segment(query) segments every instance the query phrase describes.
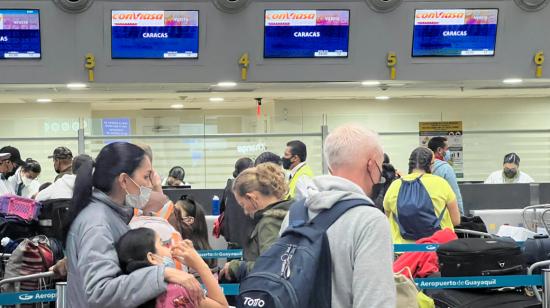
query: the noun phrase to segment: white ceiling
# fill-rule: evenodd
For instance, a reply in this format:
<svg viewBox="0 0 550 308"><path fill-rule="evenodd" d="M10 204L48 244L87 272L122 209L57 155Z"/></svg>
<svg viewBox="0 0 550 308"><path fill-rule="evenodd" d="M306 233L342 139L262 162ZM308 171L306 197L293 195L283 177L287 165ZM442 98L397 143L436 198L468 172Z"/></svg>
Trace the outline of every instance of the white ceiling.
<svg viewBox="0 0 550 308"><path fill-rule="evenodd" d="M276 100L312 100L335 99L348 100L352 99L371 100L381 95L404 99L460 99L517 97L526 98L550 97L550 79L537 79L535 80L525 80L522 84L506 85L499 81L474 81L452 82L426 81L385 81L379 86L364 86L359 82L291 83L242 83L233 88L222 88L215 85L202 83L184 84L90 84L86 89L72 90L61 84L42 84L38 85L6 84L0 85L0 104L35 104L37 98L50 98L54 103L90 103L93 110L161 109L168 108L174 104L183 104L185 108L218 109L229 109L252 108L256 105L254 98L261 97L265 103ZM224 97L224 102L209 102L210 97Z"/></svg>

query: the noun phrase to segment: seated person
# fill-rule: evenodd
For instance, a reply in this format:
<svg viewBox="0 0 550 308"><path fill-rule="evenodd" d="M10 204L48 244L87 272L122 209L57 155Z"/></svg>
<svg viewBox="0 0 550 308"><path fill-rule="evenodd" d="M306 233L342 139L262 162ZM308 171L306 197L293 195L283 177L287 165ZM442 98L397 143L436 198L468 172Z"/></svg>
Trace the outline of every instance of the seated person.
<svg viewBox="0 0 550 308"><path fill-rule="evenodd" d="M178 166L176 166L171 168L169 172L168 177L163 180L162 186L168 186L175 187L184 186L188 186L189 184L184 181L185 175L185 171L182 167Z"/></svg>
<svg viewBox="0 0 550 308"><path fill-rule="evenodd" d="M384 200L384 209L390 221L392 236L394 244L414 243L418 239L431 236L438 230L446 228L454 230L454 226L460 224L460 214L455 195L451 187L445 179L431 174L431 167L434 162L434 154L429 148L419 147L412 152L409 159L409 174L393 182L386 193Z"/></svg>
<svg viewBox="0 0 550 308"><path fill-rule="evenodd" d="M193 301L191 297L185 288L176 284L168 284L167 291L155 299L139 306L140 308L151 307L181 307L188 308L195 307L208 308L229 307L225 297L215 278L210 271L207 265L198 254L190 241L184 241L178 244L171 252L169 248L163 246L159 235L153 230L146 228L140 228L129 231L123 235L116 244L116 248L119 259L120 266L124 273L128 274L141 268L152 266L164 266L168 268L175 268L174 257L182 261L190 268L199 273L202 281L207 290L207 297L200 302Z"/></svg>
<svg viewBox="0 0 550 308"><path fill-rule="evenodd" d="M529 175L519 170L520 160L519 156L515 153L510 153L505 155L503 165L503 170L498 170L494 172L485 180L484 184L495 184L518 183L532 183L535 181Z"/></svg>

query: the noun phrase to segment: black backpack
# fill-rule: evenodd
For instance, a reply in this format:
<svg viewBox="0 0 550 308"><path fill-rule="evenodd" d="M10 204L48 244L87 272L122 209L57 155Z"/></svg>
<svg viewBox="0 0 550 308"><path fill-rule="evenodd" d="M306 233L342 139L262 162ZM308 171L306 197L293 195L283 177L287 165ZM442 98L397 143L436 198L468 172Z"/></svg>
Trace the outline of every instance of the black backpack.
<svg viewBox="0 0 550 308"><path fill-rule="evenodd" d="M39 216L39 225L38 230L39 234L45 235L50 238L54 238L63 241L64 239L63 230L63 226L65 225L68 215L69 208L71 203L71 199L50 199L42 202L42 209Z"/></svg>
<svg viewBox="0 0 550 308"><path fill-rule="evenodd" d="M332 288L331 269L332 265L330 249L326 230L343 214L350 209L359 206L373 206L362 199L354 199L338 202L330 209L323 211L310 221L308 217L308 210L304 204L304 200L297 201L291 207L289 213L289 226L283 233L280 239L276 242L263 254L257 259L253 271L240 283L240 293L237 299L237 307L303 308L309 307L322 308L331 306L331 292Z"/></svg>

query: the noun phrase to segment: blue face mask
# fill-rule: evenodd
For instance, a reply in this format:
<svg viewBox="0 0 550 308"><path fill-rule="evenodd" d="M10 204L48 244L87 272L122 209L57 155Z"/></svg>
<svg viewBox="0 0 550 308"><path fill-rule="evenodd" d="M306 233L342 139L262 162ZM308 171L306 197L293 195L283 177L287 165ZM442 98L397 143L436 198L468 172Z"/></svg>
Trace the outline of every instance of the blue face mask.
<svg viewBox="0 0 550 308"><path fill-rule="evenodd" d="M446 161L450 161L451 159L451 152L452 151L448 150L446 152L445 150L444 156L444 160Z"/></svg>
<svg viewBox="0 0 550 308"><path fill-rule="evenodd" d="M171 257L167 257L167 256L162 257L158 255L156 255L157 257L162 259L163 265L167 268L176 268L176 267L175 263Z"/></svg>

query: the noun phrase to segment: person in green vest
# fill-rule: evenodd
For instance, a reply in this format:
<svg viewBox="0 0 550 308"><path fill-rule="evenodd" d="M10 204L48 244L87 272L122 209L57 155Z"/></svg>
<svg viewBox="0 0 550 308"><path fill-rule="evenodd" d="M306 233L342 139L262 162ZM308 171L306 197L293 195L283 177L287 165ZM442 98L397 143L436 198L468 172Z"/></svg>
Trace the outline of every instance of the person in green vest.
<svg viewBox="0 0 550 308"><path fill-rule="evenodd" d="M283 158L282 157L283 164L283 168L290 171L289 180L289 192L286 198L294 198L296 195L296 188L299 182L303 182L305 180L300 178L304 177L313 178L314 176L313 171L306 162L307 156L307 150L306 145L302 142L298 140L294 140L287 143Z"/></svg>

